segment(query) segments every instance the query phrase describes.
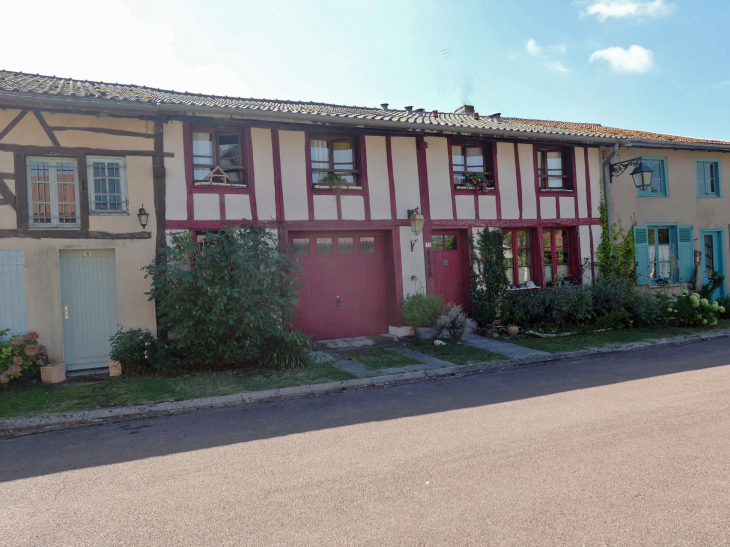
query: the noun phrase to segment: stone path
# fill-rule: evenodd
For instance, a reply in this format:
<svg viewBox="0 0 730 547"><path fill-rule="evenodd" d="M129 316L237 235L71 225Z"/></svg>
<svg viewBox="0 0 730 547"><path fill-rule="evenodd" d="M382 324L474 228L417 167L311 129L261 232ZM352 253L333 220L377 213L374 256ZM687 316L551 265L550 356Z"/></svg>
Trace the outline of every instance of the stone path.
<svg viewBox="0 0 730 547"><path fill-rule="evenodd" d="M548 355L551 353L545 351L537 350L522 346L473 334L465 334L462 338L462 342L475 347L502 354L512 358L517 358L542 355Z"/></svg>

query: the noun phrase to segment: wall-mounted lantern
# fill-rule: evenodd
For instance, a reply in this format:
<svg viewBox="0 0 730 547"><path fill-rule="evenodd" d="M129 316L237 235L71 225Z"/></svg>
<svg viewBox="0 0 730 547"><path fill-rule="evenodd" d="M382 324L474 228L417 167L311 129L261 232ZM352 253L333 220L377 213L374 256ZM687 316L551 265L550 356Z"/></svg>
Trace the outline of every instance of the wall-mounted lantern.
<svg viewBox="0 0 730 547"><path fill-rule="evenodd" d="M637 189L644 190L651 185L651 181L653 172L649 167L643 165L641 156L633 159L621 162L610 164L610 181L611 183L614 176L618 176L625 172L630 166L634 166L634 170L630 173Z"/></svg>
<svg viewBox="0 0 730 547"><path fill-rule="evenodd" d="M425 218L420 212L418 206L414 209L410 209L406 212L410 221L413 234L415 235L419 235L423 228L425 222Z"/></svg>
<svg viewBox="0 0 730 547"><path fill-rule="evenodd" d="M143 204L142 206L139 210L138 215L137 214L140 223L143 229L145 229L147 224L148 224L149 215L144 208Z"/></svg>

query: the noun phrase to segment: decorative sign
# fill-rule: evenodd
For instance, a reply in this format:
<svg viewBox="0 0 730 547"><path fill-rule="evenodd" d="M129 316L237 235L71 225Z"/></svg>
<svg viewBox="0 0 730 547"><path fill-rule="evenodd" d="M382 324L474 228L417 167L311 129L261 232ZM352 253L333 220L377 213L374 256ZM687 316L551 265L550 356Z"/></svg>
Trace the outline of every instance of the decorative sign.
<svg viewBox="0 0 730 547"><path fill-rule="evenodd" d="M431 248L432 244L431 246L431 242L426 242L425 245L426 248Z"/></svg>
<svg viewBox="0 0 730 547"><path fill-rule="evenodd" d="M83 257L91 257L92 255L92 251L83 251Z"/></svg>

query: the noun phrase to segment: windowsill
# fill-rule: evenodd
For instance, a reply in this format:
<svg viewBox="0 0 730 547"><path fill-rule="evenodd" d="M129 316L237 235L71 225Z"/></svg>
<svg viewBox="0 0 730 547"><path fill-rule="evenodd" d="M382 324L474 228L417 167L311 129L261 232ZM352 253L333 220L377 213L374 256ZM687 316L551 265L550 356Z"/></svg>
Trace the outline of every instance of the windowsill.
<svg viewBox="0 0 730 547"><path fill-rule="evenodd" d="M491 188L484 192L477 192L475 187L465 186L454 186L453 188L455 194L464 195L470 194L473 195L492 195L496 194L496 188Z"/></svg>
<svg viewBox="0 0 730 547"><path fill-rule="evenodd" d="M192 187L192 193L210 193L214 194L237 193L250 193L250 189L248 185L212 184L194 184Z"/></svg>
<svg viewBox="0 0 730 547"><path fill-rule="evenodd" d="M665 198L670 197L666 194L661 194L657 193L653 194L642 194L637 192L637 197L642 198Z"/></svg>
<svg viewBox="0 0 730 547"><path fill-rule="evenodd" d="M553 188L555 189L545 188L539 188L538 191L539 194L556 194L575 195L575 189Z"/></svg>
<svg viewBox="0 0 730 547"><path fill-rule="evenodd" d="M362 186L352 185L353 186L348 185L342 187L343 191L351 191L362 190ZM316 189L332 190L329 185L324 185L316 184L318 185L313 185L313 188Z"/></svg>
<svg viewBox="0 0 730 547"><path fill-rule="evenodd" d="M648 285L649 290L650 289L658 289L665 288L680 287L684 287L686 284L682 282L674 282L666 284L650 283Z"/></svg>
<svg viewBox="0 0 730 547"><path fill-rule="evenodd" d="M46 230L63 231L67 230L68 231L76 231L81 230L80 225L74 226L59 226L37 225L30 225L29 228L31 230Z"/></svg>
<svg viewBox="0 0 730 547"><path fill-rule="evenodd" d="M698 195L697 197L701 199L710 198L720 198L723 196L719 195Z"/></svg>
<svg viewBox="0 0 730 547"><path fill-rule="evenodd" d="M536 286L534 287L511 287L507 290L511 291L515 291L532 290L538 290L542 288L540 286Z"/></svg>
<svg viewBox="0 0 730 547"><path fill-rule="evenodd" d="M96 211L89 211L89 215L92 216L130 216L130 213L127 211L112 212Z"/></svg>

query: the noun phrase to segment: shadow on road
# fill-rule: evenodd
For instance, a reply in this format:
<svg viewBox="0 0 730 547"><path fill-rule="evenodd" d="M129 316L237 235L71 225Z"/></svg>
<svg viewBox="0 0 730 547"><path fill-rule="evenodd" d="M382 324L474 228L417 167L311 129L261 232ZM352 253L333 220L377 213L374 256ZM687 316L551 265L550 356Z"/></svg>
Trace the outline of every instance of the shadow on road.
<svg viewBox="0 0 730 547"><path fill-rule="evenodd" d="M183 415L59 431L0 440L0 482L190 451L370 422L382 421L494 404L576 390L725 365L730 364L730 340L724 339L706 343L629 353L580 361L557 363L523 369L428 381L394 387L337 393L316 397L197 412Z"/></svg>

